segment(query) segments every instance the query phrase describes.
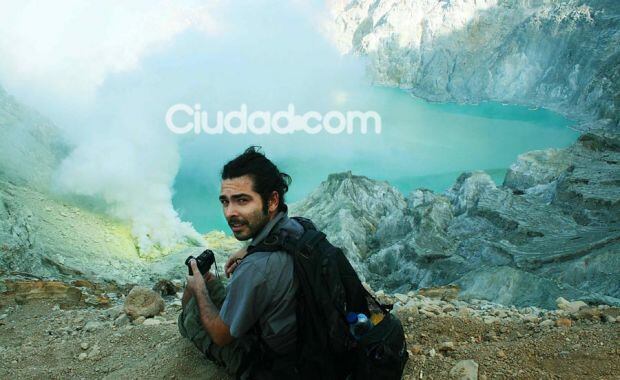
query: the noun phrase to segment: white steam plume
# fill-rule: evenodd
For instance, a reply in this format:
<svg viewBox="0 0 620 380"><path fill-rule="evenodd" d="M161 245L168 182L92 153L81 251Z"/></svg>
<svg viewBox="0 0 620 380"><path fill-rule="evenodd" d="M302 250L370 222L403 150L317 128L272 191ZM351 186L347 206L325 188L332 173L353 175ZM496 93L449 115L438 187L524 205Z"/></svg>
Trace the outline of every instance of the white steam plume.
<svg viewBox="0 0 620 380"><path fill-rule="evenodd" d="M171 186L179 165L179 158L175 145L158 142L149 147L137 141L110 138L81 143L64 162L59 169L58 184L62 190L78 194L102 197L109 206L108 212L121 219L132 222L132 232L142 253L152 252L152 248L164 249L186 241L201 242L201 237L188 222L182 222L172 206Z"/></svg>
<svg viewBox="0 0 620 380"><path fill-rule="evenodd" d="M139 69L144 58L165 48L177 35L191 28L209 34L219 33L221 27L214 21L213 12L220 2L138 0L130 2L115 0L86 2L79 0L48 1L27 1L0 2L0 83L24 101L61 120L60 125L76 148L60 165L56 185L65 192L102 198L107 204L109 213L130 223L141 252L161 251L177 243L202 239L189 223L183 223L172 206L172 186L179 164L177 144L172 136L153 126L152 120L131 120L135 115L112 118L110 123L96 120L102 107L97 91L111 75ZM126 110L105 110L109 113L128 112ZM132 113L145 112L139 108Z"/></svg>

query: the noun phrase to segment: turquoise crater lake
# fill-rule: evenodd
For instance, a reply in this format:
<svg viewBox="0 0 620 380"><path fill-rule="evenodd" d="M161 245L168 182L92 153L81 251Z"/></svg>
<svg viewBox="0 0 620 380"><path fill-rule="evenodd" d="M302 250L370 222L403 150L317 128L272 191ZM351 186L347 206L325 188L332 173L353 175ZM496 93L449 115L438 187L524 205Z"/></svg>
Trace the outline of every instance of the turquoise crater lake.
<svg viewBox="0 0 620 380"><path fill-rule="evenodd" d="M376 135L372 129L366 135L361 133L330 135L325 132L315 135L300 133L281 135L210 136L186 141L182 153L182 165L175 182L174 205L184 221L190 221L202 233L216 228L229 232L217 199L219 192L219 171L225 162L251 144L261 145L281 169L292 176L293 181L287 197L287 203L298 201L315 189L329 174L351 170L354 174L387 181L406 195L415 188L427 188L437 192L445 191L463 171L484 170L490 174L497 184L501 184L507 169L522 152L539 149L567 147L577 138L579 133L569 128L571 121L545 109L532 110L525 107L490 103L467 105L431 103L412 97L402 90L365 85L361 83L357 88L333 90L331 101L316 108L343 110L374 110L380 114L382 121L382 133ZM219 145L206 150L198 148L210 145L204 139L221 140ZM286 109L286 103L277 109Z"/></svg>

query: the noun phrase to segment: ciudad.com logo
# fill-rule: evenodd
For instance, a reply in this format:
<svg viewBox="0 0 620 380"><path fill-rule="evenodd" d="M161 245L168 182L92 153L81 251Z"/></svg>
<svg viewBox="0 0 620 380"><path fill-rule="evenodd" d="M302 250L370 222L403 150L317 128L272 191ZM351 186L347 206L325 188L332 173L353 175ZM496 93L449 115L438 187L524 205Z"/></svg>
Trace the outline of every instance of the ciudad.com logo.
<svg viewBox="0 0 620 380"><path fill-rule="evenodd" d="M240 110L227 112L217 111L214 121L211 113L204 110L200 104L192 106L180 103L170 107L165 116L166 124L169 130L176 134L185 134L190 133L199 134L203 133L213 135L226 133L235 134L244 134L248 133L259 134L289 134L297 132L316 134L323 132L330 134L338 134L345 133L349 134L358 133L367 134L371 126L376 134L381 134L381 117L376 111L330 111L324 114L314 111L310 111L300 115L296 114L294 104L289 104L287 110L283 110L272 113L268 111L254 111L248 114L247 104L241 104Z"/></svg>

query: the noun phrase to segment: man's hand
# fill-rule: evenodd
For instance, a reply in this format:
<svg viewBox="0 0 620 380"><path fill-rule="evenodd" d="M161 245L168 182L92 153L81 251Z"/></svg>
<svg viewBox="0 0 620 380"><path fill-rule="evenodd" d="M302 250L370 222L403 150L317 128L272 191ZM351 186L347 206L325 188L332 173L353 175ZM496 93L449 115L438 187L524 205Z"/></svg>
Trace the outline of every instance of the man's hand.
<svg viewBox="0 0 620 380"><path fill-rule="evenodd" d="M210 272L206 272L203 276L203 280L204 278L205 282L209 282L216 279L216 278L213 274L213 273L209 271Z"/></svg>
<svg viewBox="0 0 620 380"><path fill-rule="evenodd" d="M190 259L190 267L191 265L193 275L187 275L187 287L195 297L199 295L203 297L208 295L205 283L205 279L210 273L205 274L205 276L201 275L199 270L195 259Z"/></svg>
<svg viewBox="0 0 620 380"><path fill-rule="evenodd" d="M194 275L188 275L186 289L193 293L199 310L201 324L211 337L214 343L219 346L224 346L232 342L233 338L230 332L230 328L224 323L219 315L219 310L213 303L206 288L205 281L210 281L214 279L212 274L208 271L203 277L200 273L195 260L193 259L189 261Z"/></svg>
<svg viewBox="0 0 620 380"><path fill-rule="evenodd" d="M236 252L229 257L224 267L226 276L229 278L237 267L239 263L239 261L245 257L247 253L247 248L242 248L242 249Z"/></svg>

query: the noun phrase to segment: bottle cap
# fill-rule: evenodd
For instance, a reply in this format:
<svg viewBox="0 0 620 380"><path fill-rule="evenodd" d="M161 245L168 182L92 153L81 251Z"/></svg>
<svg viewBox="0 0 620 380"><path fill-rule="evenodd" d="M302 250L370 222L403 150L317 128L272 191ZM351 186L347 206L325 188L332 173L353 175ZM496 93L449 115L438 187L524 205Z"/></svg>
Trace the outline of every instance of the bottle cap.
<svg viewBox="0 0 620 380"><path fill-rule="evenodd" d="M357 315L357 321L361 323L366 323L368 321L368 317L365 314L361 313Z"/></svg>
<svg viewBox="0 0 620 380"><path fill-rule="evenodd" d="M358 316L357 314L353 312L349 312L348 314L347 312L346 319L348 324L355 324L358 320Z"/></svg>

